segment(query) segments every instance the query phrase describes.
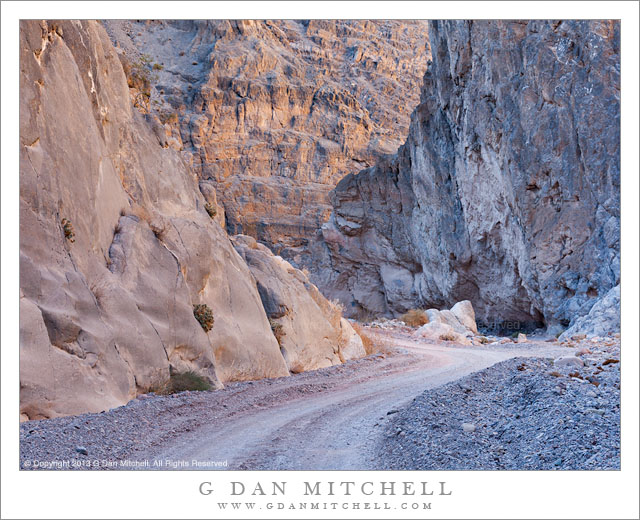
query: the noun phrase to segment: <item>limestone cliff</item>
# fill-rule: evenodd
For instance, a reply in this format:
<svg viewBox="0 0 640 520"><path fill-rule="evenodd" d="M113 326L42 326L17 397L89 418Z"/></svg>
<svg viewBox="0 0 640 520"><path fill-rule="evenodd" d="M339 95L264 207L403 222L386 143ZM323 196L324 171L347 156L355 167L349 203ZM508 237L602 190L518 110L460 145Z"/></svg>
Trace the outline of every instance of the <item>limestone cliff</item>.
<svg viewBox="0 0 640 520"><path fill-rule="evenodd" d="M132 106L124 65L101 24L93 21L22 22L20 28L20 378L22 420L109 409L166 382L171 372L195 371L218 387L226 381L286 376L290 371L268 319L255 279L216 218L210 186L200 181L177 150L164 146L152 121ZM325 364L343 361L341 337L347 324L325 320L309 333L303 311L288 322L289 335L304 334L311 345L297 360L296 371L318 367L312 351L315 338L334 354ZM201 326L196 316L197 305L207 305L213 322ZM279 288L286 292L289 283L298 291L300 281L280 272ZM316 312L334 319L335 311L319 294L320 302Z"/></svg>
<svg viewBox="0 0 640 520"><path fill-rule="evenodd" d="M165 146L178 148L203 180L213 179L229 232L250 235L299 265L304 264L308 241L330 215L328 193L344 175L372 165L384 155L394 153L407 135L410 113L419 102L419 88L429 57L426 22L347 20L274 21L228 20L180 21L108 21L104 22L124 61L129 63L131 93L139 107L156 119Z"/></svg>
<svg viewBox="0 0 640 520"><path fill-rule="evenodd" d="M332 194L333 215L322 231L323 239L315 245L321 290L346 302L350 314L395 314L415 305L443 307L465 299L471 300L480 320L491 325L514 320L526 325L566 325L583 315L620 280L620 161L619 157L620 79L619 22L607 21L432 21L429 30L433 62L424 78L420 104L412 115L408 139L395 156L357 174L345 176Z"/></svg>

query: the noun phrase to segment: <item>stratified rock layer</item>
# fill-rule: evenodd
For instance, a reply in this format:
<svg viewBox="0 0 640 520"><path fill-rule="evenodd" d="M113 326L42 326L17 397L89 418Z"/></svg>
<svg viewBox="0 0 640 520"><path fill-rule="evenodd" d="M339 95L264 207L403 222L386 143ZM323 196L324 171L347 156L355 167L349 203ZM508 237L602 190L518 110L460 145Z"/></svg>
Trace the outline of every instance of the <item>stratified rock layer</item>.
<svg viewBox="0 0 640 520"><path fill-rule="evenodd" d="M314 245L319 265L318 286L329 295L344 300L351 314L396 314L412 307L444 307L466 298L472 302L481 323L493 325L512 320L524 325L566 325L589 311L596 301L619 282L620 270L619 55L619 23L614 21L446 21L431 23L429 31L433 62L425 77L420 106L413 112L409 136L397 155L355 175L347 175L332 192L333 215L322 231L323 240Z"/></svg>
<svg viewBox="0 0 640 520"><path fill-rule="evenodd" d="M393 21L341 20L281 21L224 20L178 21L104 21L108 32L119 47L122 59L129 64L131 93L139 107L155 119L162 144L182 151L202 179L214 179L220 205L224 206L228 231L250 235L299 265L305 263L306 243L331 214L328 193L344 175L372 165L384 155L394 153L407 136L410 114L419 101L419 88L429 57L426 21ZM151 78L145 83L139 76Z"/></svg>
<svg viewBox="0 0 640 520"><path fill-rule="evenodd" d="M225 381L285 376L290 372L271 328L254 278L217 220L215 192L195 175L177 151L162 145L152 123L132 105L122 63L102 25L93 21L23 22L20 26L20 401L21 419L37 419L84 412L96 412L126 403L138 394L163 386L172 372L195 371L218 387ZM210 331L201 326L194 313L194 305L207 305L214 319ZM324 341L335 330L318 325L316 341ZM297 362L298 371L316 367L317 363L306 363L312 352ZM279 278L280 287L287 288L286 273ZM293 321L290 329L307 326ZM306 337L312 351L314 338ZM337 356L324 364L342 361Z"/></svg>

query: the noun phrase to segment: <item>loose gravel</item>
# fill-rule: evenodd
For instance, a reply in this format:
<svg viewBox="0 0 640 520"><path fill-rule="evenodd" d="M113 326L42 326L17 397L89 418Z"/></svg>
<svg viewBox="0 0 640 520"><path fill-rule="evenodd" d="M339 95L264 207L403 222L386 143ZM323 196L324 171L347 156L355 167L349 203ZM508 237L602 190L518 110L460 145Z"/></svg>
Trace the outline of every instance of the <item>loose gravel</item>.
<svg viewBox="0 0 640 520"><path fill-rule="evenodd" d="M573 340L568 346L577 348L576 355L566 361L538 358L516 358L503 362L454 382L425 392L416 398L407 408L396 414L387 426L384 439L379 446L380 458L389 469L420 470L612 470L620 468L620 343L618 337Z"/></svg>

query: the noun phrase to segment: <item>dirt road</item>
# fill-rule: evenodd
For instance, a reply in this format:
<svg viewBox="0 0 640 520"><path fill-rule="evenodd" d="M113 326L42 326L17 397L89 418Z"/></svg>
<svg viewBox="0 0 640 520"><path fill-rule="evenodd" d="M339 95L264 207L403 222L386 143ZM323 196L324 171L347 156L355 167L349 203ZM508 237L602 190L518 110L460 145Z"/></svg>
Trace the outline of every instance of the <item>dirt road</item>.
<svg viewBox="0 0 640 520"><path fill-rule="evenodd" d="M203 403L187 411L193 420L188 430L164 437L161 441L136 456L154 460L193 461L227 461L226 469L322 470L377 469L374 448L381 437L384 424L393 413L423 391L449 382L507 359L518 356L552 357L569 350L554 343L534 343L499 345L491 347L459 347L418 342L406 335L386 333L386 340L398 349L394 354L268 382L243 383L215 393L220 395L229 392L222 409ZM157 425L165 430L172 425L165 422ZM216 469L205 464L201 469ZM191 464L184 469L194 469Z"/></svg>

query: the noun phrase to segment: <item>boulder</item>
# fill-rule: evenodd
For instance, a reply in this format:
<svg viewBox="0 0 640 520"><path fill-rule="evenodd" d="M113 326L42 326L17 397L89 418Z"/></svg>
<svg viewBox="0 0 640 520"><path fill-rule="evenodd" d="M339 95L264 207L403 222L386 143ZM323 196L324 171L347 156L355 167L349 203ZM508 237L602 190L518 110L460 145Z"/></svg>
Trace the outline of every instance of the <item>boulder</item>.
<svg viewBox="0 0 640 520"><path fill-rule="evenodd" d="M440 311L436 309L429 309L425 311L425 312L430 323L435 322L439 323L443 322L443 319L440 314Z"/></svg>
<svg viewBox="0 0 640 520"><path fill-rule="evenodd" d="M361 338L348 321L343 317L340 322L341 326L341 338L339 343L340 347L339 353L342 361L346 361L360 358L366 356L366 352Z"/></svg>
<svg viewBox="0 0 640 520"><path fill-rule="evenodd" d="M457 303L450 309L453 314L462 325L475 334L479 333L478 332L474 309L470 301L468 299Z"/></svg>
<svg viewBox="0 0 640 520"><path fill-rule="evenodd" d="M441 322L431 322L424 325L414 332L413 336L437 342L450 341L464 345L472 345L471 341L466 336L455 331L451 325Z"/></svg>
<svg viewBox="0 0 640 520"><path fill-rule="evenodd" d="M440 315L442 322L452 327L455 332L462 334L471 333L457 318L455 314L450 310L440 310Z"/></svg>

